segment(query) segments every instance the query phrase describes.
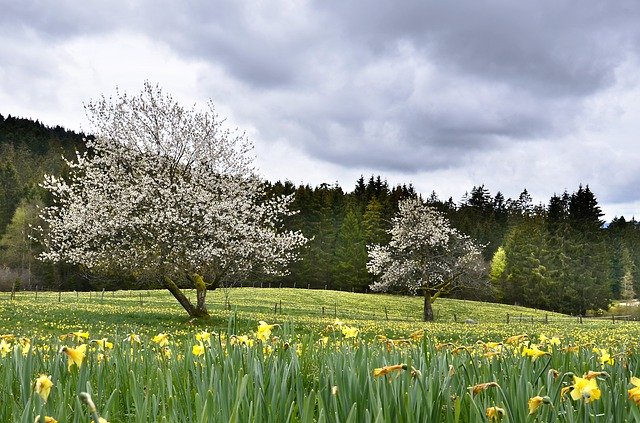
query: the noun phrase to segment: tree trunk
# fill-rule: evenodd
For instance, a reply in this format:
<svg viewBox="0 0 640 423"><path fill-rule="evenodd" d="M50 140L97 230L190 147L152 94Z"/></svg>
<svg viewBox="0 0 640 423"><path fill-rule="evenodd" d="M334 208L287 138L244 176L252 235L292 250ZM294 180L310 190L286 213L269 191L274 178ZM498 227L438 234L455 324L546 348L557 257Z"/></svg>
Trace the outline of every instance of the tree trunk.
<svg viewBox="0 0 640 423"><path fill-rule="evenodd" d="M431 299L431 294L429 289L427 286L423 286L424 300L423 318L425 322L434 320L434 318Z"/></svg>
<svg viewBox="0 0 640 423"><path fill-rule="evenodd" d="M176 284L169 278L165 276L164 281L164 285L171 293L177 301L178 301L191 317L210 317L206 309L206 306L204 306L204 310L198 308L194 306L191 302L184 294ZM198 293L198 305L200 302L200 296ZM202 297L202 302L204 305L204 294ZM198 289L196 286L196 290ZM205 291L206 294L206 288Z"/></svg>
<svg viewBox="0 0 640 423"><path fill-rule="evenodd" d="M206 298L207 288L203 278L201 275L195 273L188 278L193 282L196 289L197 302L196 303L196 314L198 314L193 317L210 317L206 305Z"/></svg>

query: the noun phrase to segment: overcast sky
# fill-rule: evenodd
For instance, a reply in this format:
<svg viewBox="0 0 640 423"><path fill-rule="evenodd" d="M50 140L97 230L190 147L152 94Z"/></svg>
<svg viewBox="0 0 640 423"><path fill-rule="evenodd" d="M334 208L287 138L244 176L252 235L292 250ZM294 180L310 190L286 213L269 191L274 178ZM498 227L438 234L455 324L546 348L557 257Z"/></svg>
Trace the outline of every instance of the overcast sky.
<svg viewBox="0 0 640 423"><path fill-rule="evenodd" d="M640 2L634 0L464 1L222 1L118 0L90 1L0 1L0 114L31 118L76 130L88 130L82 103L119 90L136 94L145 80L158 84L186 105L213 100L220 114L227 117L229 123L246 131L256 146L257 165L264 177L314 185L337 182L350 191L360 175L382 174L391 184L410 183L427 196L433 189L443 200L451 196L457 201L475 185L484 184L494 195L497 191L514 198L526 187L536 202L547 202L552 193L574 192L580 183L590 185L608 218L640 216Z"/></svg>

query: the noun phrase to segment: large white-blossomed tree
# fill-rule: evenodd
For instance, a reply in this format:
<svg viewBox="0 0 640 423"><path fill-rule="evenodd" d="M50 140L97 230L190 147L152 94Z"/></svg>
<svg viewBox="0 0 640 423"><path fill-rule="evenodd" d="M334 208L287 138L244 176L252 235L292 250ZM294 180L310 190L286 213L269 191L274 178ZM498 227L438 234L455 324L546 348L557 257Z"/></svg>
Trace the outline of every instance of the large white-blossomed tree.
<svg viewBox="0 0 640 423"><path fill-rule="evenodd" d="M412 198L400 201L398 214L393 219L392 226L389 232L391 239L388 245L369 245L369 259L367 266L370 273L378 276L377 280L369 287L375 291L398 291L416 294L421 290L424 296L424 321L434 320L432 302L440 296L463 286L486 286L485 265L479 245L470 238L452 227L444 215L435 209L424 204L420 199Z"/></svg>
<svg viewBox="0 0 640 423"><path fill-rule="evenodd" d="M141 92L134 96L118 93L115 98L102 98L85 106L95 139L88 142L89 152L68 163L71 172L65 177L46 176L43 186L53 195L53 205L43 210L44 223L40 238L45 248L40 258L44 260L77 264L90 269L115 269L129 272L143 281L155 281L166 287L192 317L207 317L206 289L213 289L251 272L282 273L307 240L301 233L283 231L281 227L282 218L289 215L290 196L266 198L262 182L256 175L251 155L252 145L243 134L227 129L210 102L204 110L183 107L158 87L146 82ZM183 291L186 286L196 289L195 305Z"/></svg>

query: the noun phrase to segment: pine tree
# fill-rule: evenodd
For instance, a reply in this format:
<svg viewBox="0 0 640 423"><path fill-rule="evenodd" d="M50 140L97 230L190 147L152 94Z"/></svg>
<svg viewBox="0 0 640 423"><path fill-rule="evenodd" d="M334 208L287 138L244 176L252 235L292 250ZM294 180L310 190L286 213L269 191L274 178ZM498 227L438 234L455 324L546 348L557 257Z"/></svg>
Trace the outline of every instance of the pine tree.
<svg viewBox="0 0 640 423"><path fill-rule="evenodd" d="M6 226L10 223L15 211L19 204L23 194L23 190L20 185L18 178L18 173L15 167L11 162L6 162L0 159L0 234L4 233Z"/></svg>
<svg viewBox="0 0 640 423"><path fill-rule="evenodd" d="M382 206L376 197L372 197L365 208L365 212L363 216L363 220L364 238L366 245L381 244L386 244L390 240L386 230L386 226L383 221L382 211Z"/></svg>
<svg viewBox="0 0 640 423"><path fill-rule="evenodd" d="M588 184L585 188L580 184L578 191L572 194L569 200L568 209L569 220L573 228L580 231L586 231L591 232L596 231L601 228L604 222L600 219L603 215L594 194L590 190Z"/></svg>
<svg viewBox="0 0 640 423"><path fill-rule="evenodd" d="M340 289L364 291L370 283L369 275L366 268L368 258L365 240L365 234L360 215L353 204L347 205L347 211L337 236L335 255L336 268L334 286Z"/></svg>

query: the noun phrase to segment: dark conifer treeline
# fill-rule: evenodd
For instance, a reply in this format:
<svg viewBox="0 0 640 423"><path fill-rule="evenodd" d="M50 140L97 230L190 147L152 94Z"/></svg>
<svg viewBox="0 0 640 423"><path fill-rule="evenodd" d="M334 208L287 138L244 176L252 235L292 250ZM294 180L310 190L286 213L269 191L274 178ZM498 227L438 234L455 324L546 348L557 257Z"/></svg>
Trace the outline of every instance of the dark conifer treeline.
<svg viewBox="0 0 640 423"><path fill-rule="evenodd" d="M455 227L482 243L493 290L460 292L454 295L468 298L494 300L575 314L607 307L611 299L630 299L640 292L640 223L622 217L614 219L605 229L596 197L587 186L579 186L575 192L552 196L546 203L535 204L526 189L516 199L506 198L499 192L492 194L482 185L473 187L459 202L451 198L442 201L434 191L424 201L444 213ZM338 185L296 186L289 182L266 183L267 195L294 195L293 208L299 212L284 222L287 229L299 230L312 239L301 254L301 260L291 265L288 276L267 279L262 275L255 275L244 283L269 283L273 285L366 291L373 280L366 270L367 245L388 243L387 231L401 199L419 196L411 185L389 186L382 176L360 177L352 189L346 191ZM55 289L131 288L130 278L117 277L85 278L74 267L44 265L32 259L38 248L28 239L29 224L37 223L37 207L49 201L38 186L44 173L61 174L65 172L62 156L72 157L77 149L84 150L83 136L59 127L48 128L36 121L0 116L0 289L7 289L7 278L25 279Z"/></svg>

